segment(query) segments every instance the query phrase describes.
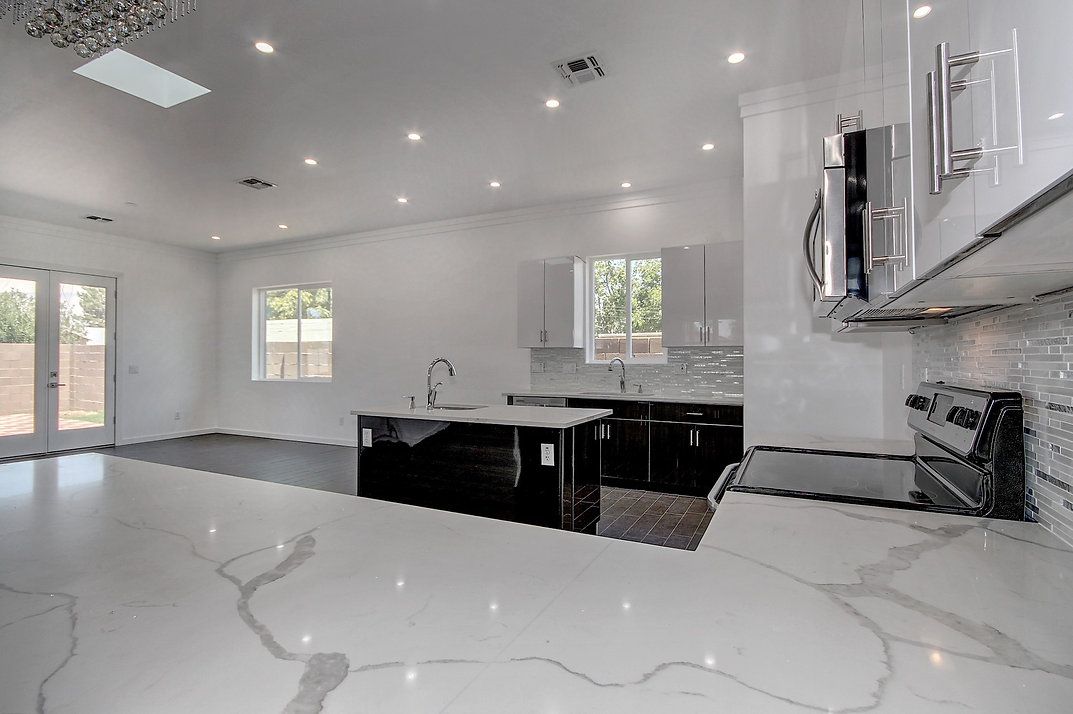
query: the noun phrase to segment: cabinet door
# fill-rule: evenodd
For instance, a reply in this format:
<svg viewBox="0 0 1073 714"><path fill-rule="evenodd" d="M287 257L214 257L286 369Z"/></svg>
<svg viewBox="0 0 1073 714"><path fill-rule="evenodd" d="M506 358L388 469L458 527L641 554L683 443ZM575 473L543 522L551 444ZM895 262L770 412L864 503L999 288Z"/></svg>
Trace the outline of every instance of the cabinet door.
<svg viewBox="0 0 1073 714"><path fill-rule="evenodd" d="M912 163L913 167L913 212L915 221L914 252L914 277L921 277L941 261L975 240L976 230L973 180L964 178L942 180L941 193L931 194L933 163L928 73L936 69L936 46L948 41L952 55L966 51L969 46L969 0L933 0L931 13L922 18L909 18L909 47ZM973 126L973 96L971 90L952 93L950 121L953 149L965 149L975 145L977 134ZM952 80L962 79L966 73L964 66L952 69ZM906 13L915 8L906 6Z"/></svg>
<svg viewBox="0 0 1073 714"><path fill-rule="evenodd" d="M544 345L544 260L519 262L517 283L518 287L518 347L540 347Z"/></svg>
<svg viewBox="0 0 1073 714"><path fill-rule="evenodd" d="M1067 33L1073 25L1073 3L1068 0L1029 0L1017 3L1007 0L973 0L969 20L971 35L970 44L954 51L1007 52L983 59L968 68L972 80L990 80L972 87L978 139L984 149L1008 148L978 161L977 168L993 169L974 176L978 229L982 231L1061 178L1073 167L1073 84L1068 77L1073 60L1073 47Z"/></svg>
<svg viewBox="0 0 1073 714"><path fill-rule="evenodd" d="M663 328L662 345L674 347L704 345L704 319L704 244L661 249L662 273L662 322Z"/></svg>
<svg viewBox="0 0 1073 714"><path fill-rule="evenodd" d="M548 259L544 261L544 320L545 338L544 347L583 347L583 319L584 299L583 295L584 275L583 262L573 257Z"/></svg>
<svg viewBox="0 0 1073 714"><path fill-rule="evenodd" d="M743 455L743 429L739 427L714 425L696 426L695 440L692 489L696 495L707 495L726 466L740 461Z"/></svg>
<svg viewBox="0 0 1073 714"><path fill-rule="evenodd" d="M621 479L631 481L647 481L649 477L649 426L647 422L606 419L602 421L603 435L600 452L602 478Z"/></svg>
<svg viewBox="0 0 1073 714"><path fill-rule="evenodd" d="M672 493L689 493L692 489L695 479L696 452L694 442L696 427L688 424L651 422L651 481L652 489Z"/></svg>
<svg viewBox="0 0 1073 714"><path fill-rule="evenodd" d="M704 248L705 318L705 332L706 344L714 346L743 345L743 241L709 244Z"/></svg>

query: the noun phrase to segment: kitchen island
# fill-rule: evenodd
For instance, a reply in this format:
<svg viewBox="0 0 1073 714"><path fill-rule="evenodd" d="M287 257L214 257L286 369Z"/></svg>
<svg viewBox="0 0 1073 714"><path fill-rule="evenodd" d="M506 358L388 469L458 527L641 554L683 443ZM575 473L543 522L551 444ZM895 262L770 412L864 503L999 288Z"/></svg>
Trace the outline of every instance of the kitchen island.
<svg viewBox="0 0 1073 714"><path fill-rule="evenodd" d="M604 409L551 409L538 407L445 405L430 411L422 408L363 407L350 412L356 419L359 452L355 493L359 496L560 529L594 533L600 516L600 467L584 434L612 411Z"/></svg>

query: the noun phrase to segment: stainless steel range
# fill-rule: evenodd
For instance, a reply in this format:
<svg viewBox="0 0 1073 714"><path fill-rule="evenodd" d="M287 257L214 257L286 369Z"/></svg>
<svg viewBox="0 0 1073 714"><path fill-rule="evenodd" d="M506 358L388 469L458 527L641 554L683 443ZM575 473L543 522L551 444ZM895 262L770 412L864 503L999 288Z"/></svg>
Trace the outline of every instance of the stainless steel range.
<svg viewBox="0 0 1073 714"><path fill-rule="evenodd" d="M715 508L726 491L762 494L951 513L1024 521L1025 495L1022 397L1017 392L995 392L924 382L906 399L909 425L914 432L915 453L909 456L757 446L749 448L740 464L726 468L708 499Z"/></svg>

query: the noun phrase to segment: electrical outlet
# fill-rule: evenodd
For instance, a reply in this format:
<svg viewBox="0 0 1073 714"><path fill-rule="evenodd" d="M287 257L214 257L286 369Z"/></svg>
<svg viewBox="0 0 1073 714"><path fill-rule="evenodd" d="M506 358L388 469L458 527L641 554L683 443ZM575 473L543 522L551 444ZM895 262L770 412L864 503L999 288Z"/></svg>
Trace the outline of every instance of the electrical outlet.
<svg viewBox="0 0 1073 714"><path fill-rule="evenodd" d="M554 444L541 443L541 466L555 466L554 451Z"/></svg>
<svg viewBox="0 0 1073 714"><path fill-rule="evenodd" d="M372 447L373 445L372 432L371 428L362 428L362 447Z"/></svg>
<svg viewBox="0 0 1073 714"><path fill-rule="evenodd" d="M177 420L181 420L181 412L177 411L176 411L174 415L174 420L179 421Z"/></svg>
<svg viewBox="0 0 1073 714"><path fill-rule="evenodd" d="M132 364L128 366L128 374L135 375L139 374L140 370L139 366Z"/></svg>
<svg viewBox="0 0 1073 714"><path fill-rule="evenodd" d="M542 362L532 362L531 365L531 373L537 374L538 373L545 373L545 364Z"/></svg>

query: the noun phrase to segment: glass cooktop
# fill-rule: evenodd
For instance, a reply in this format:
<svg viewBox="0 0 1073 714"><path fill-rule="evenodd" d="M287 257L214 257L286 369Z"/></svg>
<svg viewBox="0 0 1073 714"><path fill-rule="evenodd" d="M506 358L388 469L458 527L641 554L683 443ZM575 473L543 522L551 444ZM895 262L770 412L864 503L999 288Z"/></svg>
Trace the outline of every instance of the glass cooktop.
<svg viewBox="0 0 1073 714"><path fill-rule="evenodd" d="M970 506L909 457L755 447L734 477L730 490L749 491L825 499L867 502L887 502L893 506L915 505L920 507L961 508Z"/></svg>

